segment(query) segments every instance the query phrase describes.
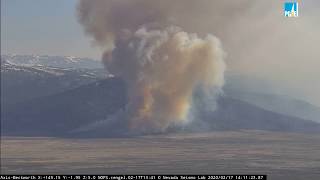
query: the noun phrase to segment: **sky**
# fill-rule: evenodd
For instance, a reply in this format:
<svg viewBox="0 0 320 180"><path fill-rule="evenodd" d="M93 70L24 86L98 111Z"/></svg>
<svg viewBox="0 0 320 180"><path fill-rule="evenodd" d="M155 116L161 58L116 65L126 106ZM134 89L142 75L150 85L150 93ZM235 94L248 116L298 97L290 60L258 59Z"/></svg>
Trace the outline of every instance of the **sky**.
<svg viewBox="0 0 320 180"><path fill-rule="evenodd" d="M56 55L61 55L87 57L98 59L101 53L99 48L92 46L90 39L86 36L84 36L83 29L77 21L76 14L76 0L33 0L29 1L13 0L1 0L1 53L6 54L10 53L15 54L33 54Z"/></svg>
<svg viewBox="0 0 320 180"><path fill-rule="evenodd" d="M206 7L206 11L210 12L210 16L206 16L205 10L198 13L201 19L193 18L187 18L187 24L196 29L202 28L206 32L215 34L221 41L226 54L227 71L263 80L269 82L272 87L268 89L269 93L284 94L308 101L320 107L320 53L319 49L320 39L320 26L319 22L320 16L320 3L316 0L299 1L299 18L287 18L283 16L283 0L277 1L250 1L242 0L237 2L217 1L218 2L228 2L218 7ZM83 29L77 20L76 11L77 0L32 0L28 1L16 0L1 0L1 53L60 55L87 57L100 59L102 50L95 46L90 38L84 34ZM191 10L184 12L190 14Z"/></svg>

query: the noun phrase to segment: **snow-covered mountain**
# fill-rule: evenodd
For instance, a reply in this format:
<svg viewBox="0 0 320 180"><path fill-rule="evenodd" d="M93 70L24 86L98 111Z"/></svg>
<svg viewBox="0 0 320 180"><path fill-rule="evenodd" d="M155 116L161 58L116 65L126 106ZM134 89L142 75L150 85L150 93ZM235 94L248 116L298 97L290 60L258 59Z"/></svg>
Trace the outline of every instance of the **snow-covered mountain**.
<svg viewBox="0 0 320 180"><path fill-rule="evenodd" d="M27 65L17 63L13 63L7 60L2 60L1 63L1 73L5 73L4 75L8 73L16 73L14 74L21 73L27 73L42 76L60 76L67 75L71 73L76 74L80 76L91 78L103 77L108 75L106 71L104 69L100 68L92 69L94 68L78 68L58 67L42 65L41 64Z"/></svg>
<svg viewBox="0 0 320 180"><path fill-rule="evenodd" d="M22 65L14 64L6 59L2 59L1 62L1 102L4 106L15 103L20 102L34 98L50 95L70 89L102 79L108 78L110 76L105 70L101 68L97 69L73 68L67 68L44 66L39 64L29 65Z"/></svg>
<svg viewBox="0 0 320 180"><path fill-rule="evenodd" d="M1 64L7 64L23 66L44 66L62 68L81 68L92 69L103 68L103 67L100 61L95 60L87 58L82 58L70 56L59 56L37 55L17 55L13 54L15 55L1 55Z"/></svg>

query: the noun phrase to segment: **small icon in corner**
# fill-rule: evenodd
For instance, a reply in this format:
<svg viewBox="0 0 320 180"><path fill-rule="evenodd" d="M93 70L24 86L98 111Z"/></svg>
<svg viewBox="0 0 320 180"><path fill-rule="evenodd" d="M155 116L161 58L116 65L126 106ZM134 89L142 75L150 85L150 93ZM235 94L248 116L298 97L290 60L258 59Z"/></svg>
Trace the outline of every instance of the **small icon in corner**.
<svg viewBox="0 0 320 180"><path fill-rule="evenodd" d="M298 17L298 2L285 2L284 5L284 16L287 17Z"/></svg>

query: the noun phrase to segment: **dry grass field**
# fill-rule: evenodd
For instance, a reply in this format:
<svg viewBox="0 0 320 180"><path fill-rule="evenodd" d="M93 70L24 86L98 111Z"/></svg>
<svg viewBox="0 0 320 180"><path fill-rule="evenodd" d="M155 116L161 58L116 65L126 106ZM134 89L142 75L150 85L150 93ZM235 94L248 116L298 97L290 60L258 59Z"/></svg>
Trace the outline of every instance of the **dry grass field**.
<svg viewBox="0 0 320 180"><path fill-rule="evenodd" d="M249 174L267 174L269 179L309 179L316 180L320 179L320 135L313 135L286 133L280 133L260 131L239 131L237 132L223 132L184 134L174 134L128 138L84 139L71 139L36 137L2 137L1 146L1 174L8 174L98 174L115 174L119 173L124 174Z"/></svg>

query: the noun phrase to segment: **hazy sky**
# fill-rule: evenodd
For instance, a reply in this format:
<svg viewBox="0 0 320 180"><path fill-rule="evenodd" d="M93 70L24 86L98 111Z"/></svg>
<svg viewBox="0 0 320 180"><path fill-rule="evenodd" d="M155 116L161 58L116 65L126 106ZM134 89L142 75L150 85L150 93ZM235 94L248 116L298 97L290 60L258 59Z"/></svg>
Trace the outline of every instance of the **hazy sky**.
<svg viewBox="0 0 320 180"><path fill-rule="evenodd" d="M14 0L1 0L1 53L33 54L64 55L71 55L85 57L90 57L99 58L101 53L100 53L98 48L92 47L89 38L84 35L82 28L77 21L75 9L77 1L75 0L32 0L28 1Z"/></svg>
<svg viewBox="0 0 320 180"><path fill-rule="evenodd" d="M203 30L217 35L221 40L227 55L227 69L236 73L244 74L249 77L260 78L272 82L271 85L275 92L270 93L288 94L320 106L320 52L319 48L320 40L320 5L319 1L311 0L299 1L299 18L287 18L283 16L283 1L251 1L243 0L241 1L217 1L217 7L208 7L199 13L200 19L187 18L187 23L193 21L190 26L197 28L203 26ZM93 47L90 38L84 35L83 29L77 21L75 9L77 4L76 0L1 0L1 53L34 54L63 55L70 55L100 59L101 51L98 47ZM192 9L184 12L196 14ZM210 16L206 16L206 11L210 12Z"/></svg>

